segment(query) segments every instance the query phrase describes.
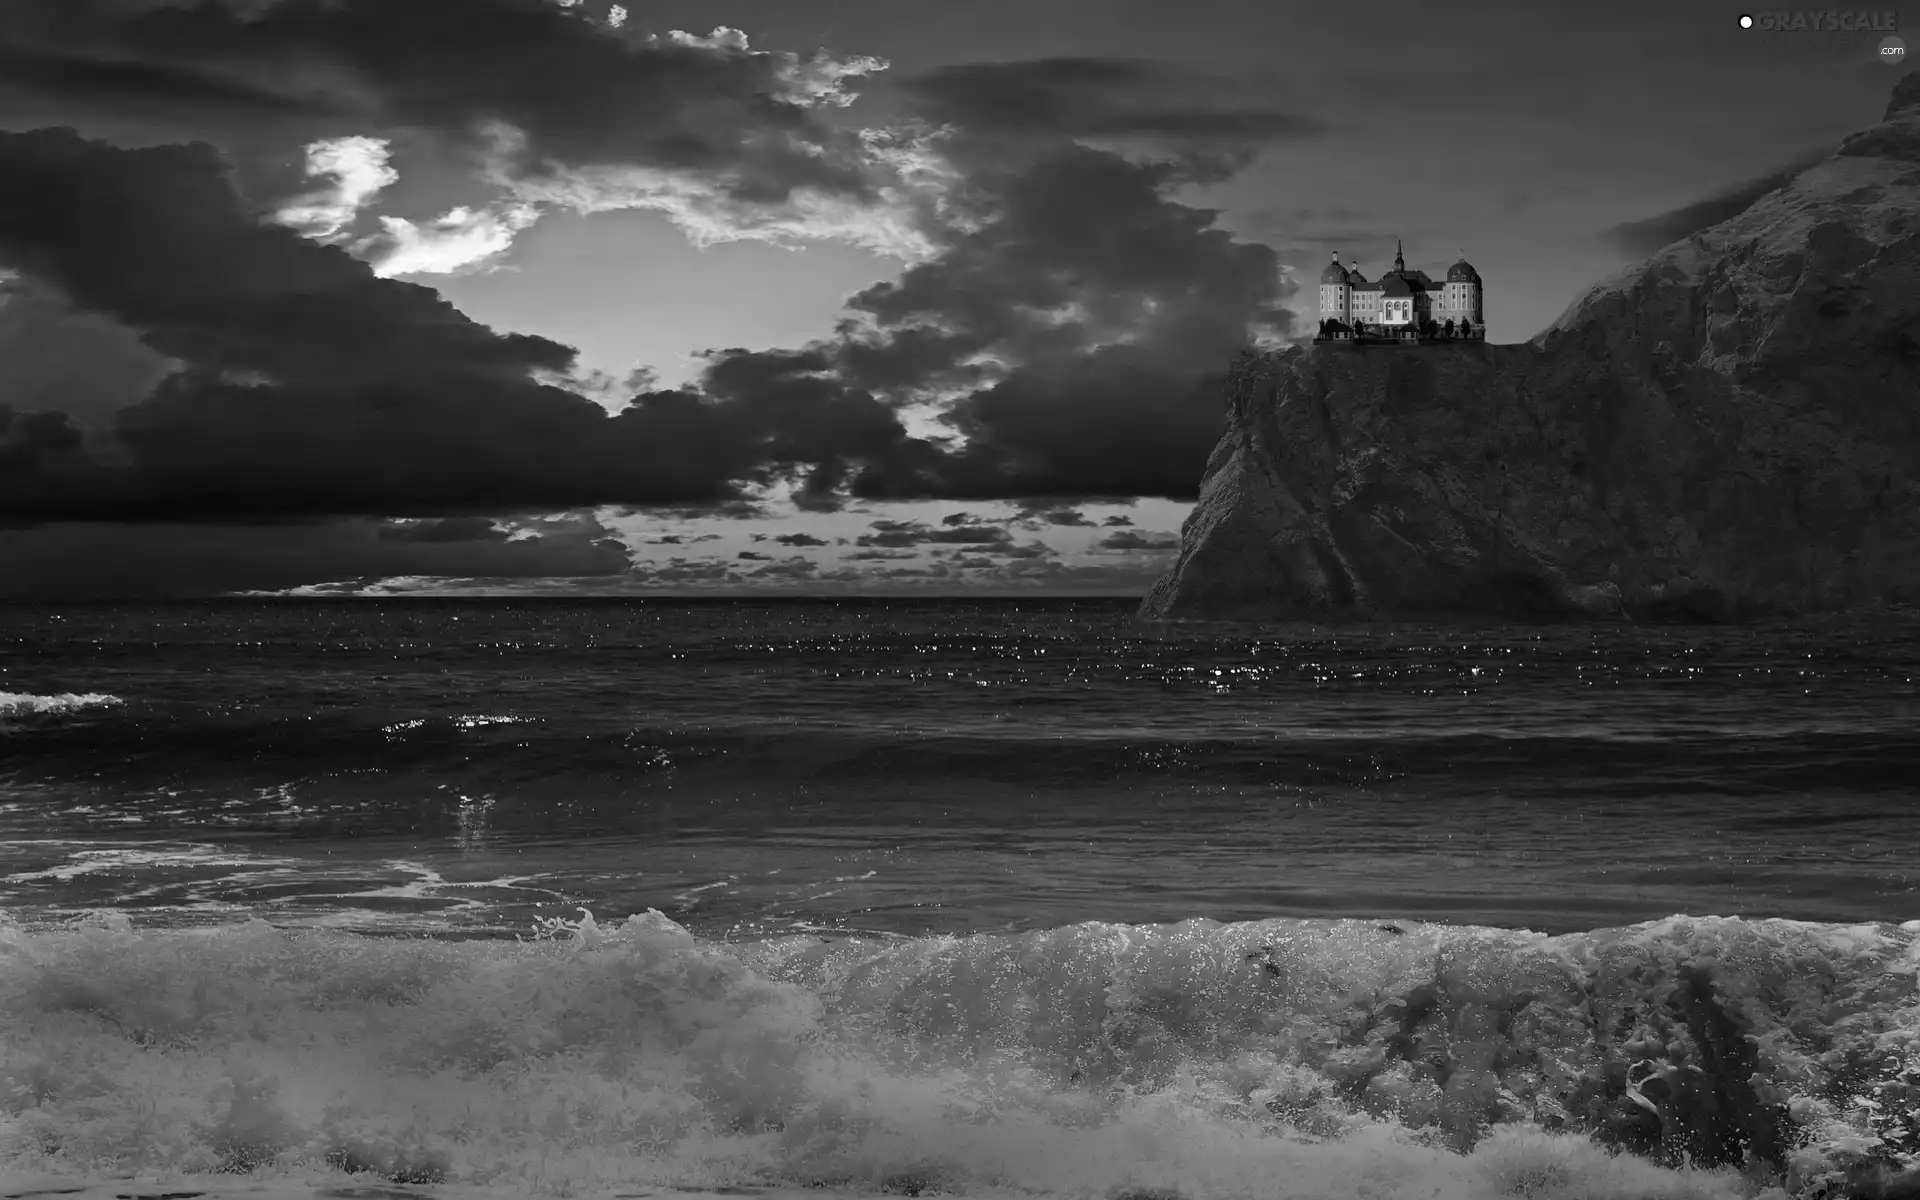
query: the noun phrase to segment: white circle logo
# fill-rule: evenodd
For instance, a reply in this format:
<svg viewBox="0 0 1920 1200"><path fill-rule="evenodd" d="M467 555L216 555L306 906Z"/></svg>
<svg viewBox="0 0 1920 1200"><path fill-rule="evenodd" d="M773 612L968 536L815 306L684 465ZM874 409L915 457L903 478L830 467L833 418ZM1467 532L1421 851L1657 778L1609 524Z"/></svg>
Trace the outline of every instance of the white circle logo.
<svg viewBox="0 0 1920 1200"><path fill-rule="evenodd" d="M1755 23L1753 16L1746 14L1742 14L1738 19L1739 27L1743 29L1752 29Z"/></svg>

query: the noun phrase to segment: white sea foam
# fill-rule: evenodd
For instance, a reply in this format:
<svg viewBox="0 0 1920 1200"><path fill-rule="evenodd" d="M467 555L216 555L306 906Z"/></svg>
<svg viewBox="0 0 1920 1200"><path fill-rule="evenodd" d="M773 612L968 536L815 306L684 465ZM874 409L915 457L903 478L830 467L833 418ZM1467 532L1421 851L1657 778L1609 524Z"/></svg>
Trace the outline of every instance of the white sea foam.
<svg viewBox="0 0 1920 1200"><path fill-rule="evenodd" d="M69 693L47 694L0 692L0 718L68 713L90 708L123 706L125 702L117 696L101 693Z"/></svg>
<svg viewBox="0 0 1920 1200"><path fill-rule="evenodd" d="M62 894L75 884L97 904L134 908L163 920L178 914L232 920L265 915L282 925L419 931L420 913L430 913L439 928L463 916L491 913L503 894L527 902L563 900L567 894L543 885L542 876L523 874L450 880L431 865L404 858L336 864L330 860L271 853L262 849L170 840L98 841L67 839L15 839L8 847L20 868L0 875L0 895L53 918L81 915Z"/></svg>
<svg viewBox="0 0 1920 1200"><path fill-rule="evenodd" d="M523 942L396 939L250 923L214 931L138 930L120 913L35 932L0 922L0 1162L39 1169L200 1174L251 1166L270 1175L337 1167L530 1193L752 1183L876 1192L1105 1196L1129 1189L1169 1189L1194 1200L1287 1196L1397 1198L1730 1198L1804 1191L1852 1161L1895 1160L1913 1131L1890 1117L1920 1098L1920 954L1911 928L1689 917L1564 938L1489 929L1352 921L1079 925L1026 934L712 943L652 911L617 926L554 920ZM1610 1152L1584 1133L1645 1103L1675 1140L1713 1130L1721 1117L1793 1112L1776 1159L1787 1173L1660 1164ZM1607 1081L1627 1065L1633 1100ZM1878 1111L1848 1100L1878 1086Z"/></svg>

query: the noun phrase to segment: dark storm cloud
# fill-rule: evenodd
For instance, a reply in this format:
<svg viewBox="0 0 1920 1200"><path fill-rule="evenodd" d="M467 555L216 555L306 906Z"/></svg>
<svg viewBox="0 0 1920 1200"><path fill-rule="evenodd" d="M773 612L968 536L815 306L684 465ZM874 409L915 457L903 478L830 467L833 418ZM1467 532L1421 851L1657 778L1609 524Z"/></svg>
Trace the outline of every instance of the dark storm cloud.
<svg viewBox="0 0 1920 1200"><path fill-rule="evenodd" d="M1315 116L1273 107L1243 85L1148 59L1060 57L1046 59L949 65L897 81L897 85L932 120L954 123L976 133L1018 137L1266 141L1324 134L1327 124Z"/></svg>
<svg viewBox="0 0 1920 1200"><path fill-rule="evenodd" d="M772 556L752 551L741 551L736 554L736 559L744 561L772 561Z"/></svg>
<svg viewBox="0 0 1920 1200"><path fill-rule="evenodd" d="M83 437L81 431L70 424L65 413L51 412L20 413L0 403L0 481L23 477L30 479L52 472L80 453Z"/></svg>
<svg viewBox="0 0 1920 1200"><path fill-rule="evenodd" d="M379 532L380 540L421 543L444 542L506 541L511 535L489 517L464 516L413 521L397 521L383 525Z"/></svg>
<svg viewBox="0 0 1920 1200"><path fill-rule="evenodd" d="M20 518L215 518L229 513L467 515L614 504L700 518L762 516L750 490L790 482L800 507L827 511L853 499L1191 496L1222 421L1221 370L1249 340L1290 332L1276 254L1215 227L1215 213L1171 198L1184 185L1218 179L1224 159L1179 153L1157 158L960 130L937 146L961 177L943 215L922 214L935 254L851 299L840 336L796 349L714 352L692 386L639 394L615 417L571 388L572 350L546 338L499 334L461 315L429 288L380 278L343 251L260 222L228 183L219 155L205 145L119 150L59 130L0 136L0 169L14 186L0 193L0 264L17 266L76 305L136 331L148 350L185 364L143 400L117 413L110 436L78 458L38 433L0 484L1 511ZM72 21L83 34L106 28L147 47L185 36L169 22L211 22L200 69L243 70L219 55L253 37L295 59L293 28L313 33L364 1L268 0L246 33L224 7L204 4L116 22ZM938 393L955 440L909 437L896 409Z"/></svg>
<svg viewBox="0 0 1920 1200"><path fill-rule="evenodd" d="M22 276L0 286L0 402L19 410L59 410L90 430L110 429L113 413L141 399L179 364L142 344L138 332L98 314L77 310L53 289Z"/></svg>
<svg viewBox="0 0 1920 1200"><path fill-rule="evenodd" d="M69 113L125 115L211 137L242 127L256 135L278 118L298 138L409 127L473 142L490 122L504 122L525 133L530 162L572 166L641 165L706 173L743 200L779 200L801 184L855 194L868 190L856 140L820 119L808 83L831 87L847 68L830 60L750 51L739 38L677 39L618 29L547 0L10 0L0 7L0 114L35 114L56 103Z"/></svg>
<svg viewBox="0 0 1920 1200"><path fill-rule="evenodd" d="M827 540L805 533L793 533L777 536L773 540L778 544L790 547L813 547L824 546L828 544Z"/></svg>
<svg viewBox="0 0 1920 1200"><path fill-rule="evenodd" d="M1172 200L1171 192L1196 179L1194 163L1184 158L1140 160L1072 144L1001 156L1002 147L964 134L947 150L966 170L966 222L941 230L938 254L850 298L842 340L817 343L803 351L731 352L718 356L701 388L725 391L724 379L751 379L772 412L791 402L822 411L829 393L858 414L875 396L902 403L943 387L951 392L941 419L967 440L960 449L901 437L874 415L845 455L858 469L818 471L807 490L824 501L845 492L859 499L1192 496L1222 424L1224 366L1255 337L1279 338L1291 329L1278 259L1270 247L1239 241L1214 225L1215 213Z"/></svg>
<svg viewBox="0 0 1920 1200"><path fill-rule="evenodd" d="M1800 173L1829 156L1830 151L1824 150L1803 155L1777 170L1663 214L1615 226L1600 235L1606 243L1621 253L1637 259L1747 210L1762 197L1784 186Z"/></svg>
<svg viewBox="0 0 1920 1200"><path fill-rule="evenodd" d="M648 515L661 520L700 520L719 519L738 520L761 519L770 515L768 510L761 504L745 498L737 498L715 503L695 504L672 504L648 506ZM674 398L674 404L691 393L674 392L663 394ZM719 534L704 534L688 540L697 541L720 537Z"/></svg>
<svg viewBox="0 0 1920 1200"><path fill-rule="evenodd" d="M14 43L32 12L31 8L12 9L0 22L0 35L10 39L0 49L0 99L16 104L25 97L57 98L86 107L90 102L106 108L137 105L216 112L261 113L278 116L298 116L313 113L314 99L282 95L266 87L162 63L95 59L49 50L31 50Z"/></svg>
<svg viewBox="0 0 1920 1200"><path fill-rule="evenodd" d="M217 152L204 145L119 150L60 129L0 137L0 265L16 266L78 306L137 330L148 349L186 364L144 399L114 415L114 439L93 456L76 455L62 418L9 417L9 457L0 481L0 511L17 517L208 518L231 514L449 513L571 508L597 504L701 506L681 514L759 516L739 487L797 471L811 488L830 488L847 473L849 458L898 456L906 436L891 408L870 396L814 378L823 362L811 351L724 358L707 370L703 392L646 392L616 416L576 393L538 381L570 370L573 351L546 338L500 334L467 318L426 287L377 277L349 254L253 219L227 184Z"/></svg>
<svg viewBox="0 0 1920 1200"><path fill-rule="evenodd" d="M615 577L629 569L628 549L589 513L521 524L522 536L438 537L393 536L397 528L431 528L450 534L455 527L433 521L407 527L365 518L293 524L204 525L128 524L103 522L0 529L0 599L48 599L196 597L241 590L279 590L340 582L343 590L355 590L372 580L394 576L470 577L494 580Z"/></svg>
<svg viewBox="0 0 1920 1200"><path fill-rule="evenodd" d="M1128 527L1132 525L1132 519L1125 515L1113 515L1106 517L1102 523L1103 527Z"/></svg>

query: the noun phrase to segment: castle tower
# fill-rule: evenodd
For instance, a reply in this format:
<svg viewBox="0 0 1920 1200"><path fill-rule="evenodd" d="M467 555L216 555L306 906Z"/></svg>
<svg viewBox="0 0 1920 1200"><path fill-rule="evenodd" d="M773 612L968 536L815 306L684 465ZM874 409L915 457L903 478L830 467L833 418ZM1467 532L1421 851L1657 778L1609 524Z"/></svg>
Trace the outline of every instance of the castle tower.
<svg viewBox="0 0 1920 1200"><path fill-rule="evenodd" d="M1484 338L1484 300L1483 283L1476 270L1462 257L1448 269L1444 286L1446 307L1469 337Z"/></svg>
<svg viewBox="0 0 1920 1200"><path fill-rule="evenodd" d="M1405 267L1402 250L1401 240L1396 238L1396 254L1394 262L1394 269L1396 273L1404 273Z"/></svg>
<svg viewBox="0 0 1920 1200"><path fill-rule="evenodd" d="M1341 265L1337 249L1330 264L1322 272L1320 278L1320 293L1319 316L1322 321L1335 320L1346 322L1351 319L1351 293L1348 271Z"/></svg>

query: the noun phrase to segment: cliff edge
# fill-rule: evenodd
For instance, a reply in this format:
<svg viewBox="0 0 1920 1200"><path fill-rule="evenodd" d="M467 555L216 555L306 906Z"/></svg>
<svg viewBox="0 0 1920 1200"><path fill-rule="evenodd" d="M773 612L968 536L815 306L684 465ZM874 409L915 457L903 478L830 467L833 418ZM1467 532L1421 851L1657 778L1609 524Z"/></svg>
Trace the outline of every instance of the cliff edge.
<svg viewBox="0 0 1920 1200"><path fill-rule="evenodd" d="M1883 123L1846 138L1835 153L1736 215L1593 287L1529 344L1320 345L1241 357L1229 375L1227 429L1212 455L1174 567L1152 587L1140 610L1149 619L1301 620L1414 616L1734 619L1920 602L1920 71L1899 82Z"/></svg>

